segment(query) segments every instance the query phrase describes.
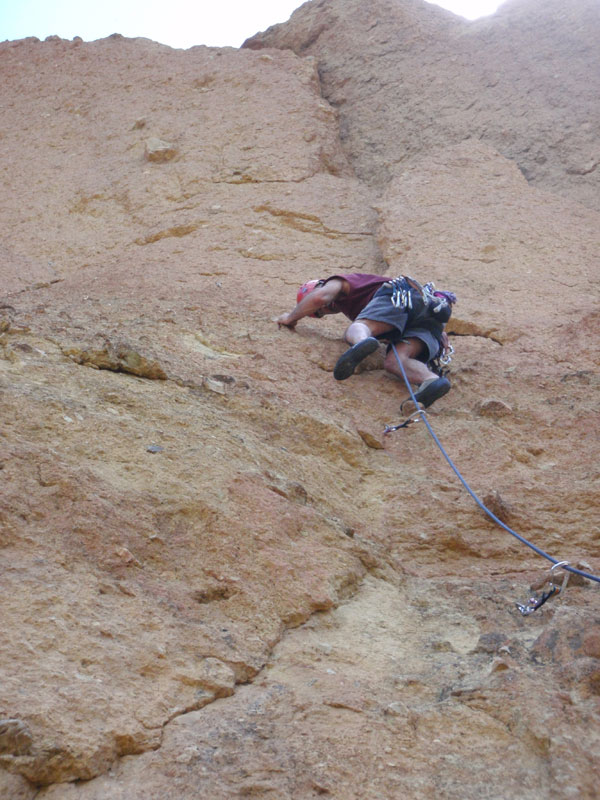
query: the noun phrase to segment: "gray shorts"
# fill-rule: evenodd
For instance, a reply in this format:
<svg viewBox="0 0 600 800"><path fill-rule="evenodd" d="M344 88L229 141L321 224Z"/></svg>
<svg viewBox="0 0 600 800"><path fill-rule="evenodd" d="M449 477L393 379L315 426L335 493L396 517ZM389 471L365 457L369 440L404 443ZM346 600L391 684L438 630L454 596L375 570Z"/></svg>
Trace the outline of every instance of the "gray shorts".
<svg viewBox="0 0 600 800"><path fill-rule="evenodd" d="M395 307L391 301L392 289L384 286L379 289L371 300L359 314L356 319L364 319L383 322L393 326L394 330L380 334L376 338L392 343L396 343L411 338L416 338L423 342L426 347L416 358L426 363L435 358L440 350L443 325L421 310L407 311Z"/></svg>

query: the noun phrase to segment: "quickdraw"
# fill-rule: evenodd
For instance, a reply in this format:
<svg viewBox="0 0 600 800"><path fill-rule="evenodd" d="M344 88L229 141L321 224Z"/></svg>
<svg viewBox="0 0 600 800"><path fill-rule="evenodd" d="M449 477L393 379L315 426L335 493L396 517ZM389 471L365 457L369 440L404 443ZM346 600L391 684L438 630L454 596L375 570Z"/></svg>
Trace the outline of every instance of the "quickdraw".
<svg viewBox="0 0 600 800"><path fill-rule="evenodd" d="M406 278L396 278L389 281L392 291L391 301L393 306L398 309L407 310L412 310L413 308L411 289L416 287L411 287Z"/></svg>
<svg viewBox="0 0 600 800"><path fill-rule="evenodd" d="M539 608L558 591L557 587L553 587L548 591L543 593L539 598L531 597L527 605L516 603L516 605L522 615L529 615Z"/></svg>
<svg viewBox="0 0 600 800"><path fill-rule="evenodd" d="M438 357L437 361L443 366L447 366L451 363L452 359L452 355L453 355L455 351L452 345L448 345L448 347L443 351L442 355Z"/></svg>
<svg viewBox="0 0 600 800"><path fill-rule="evenodd" d="M394 426L386 425L382 435L385 435L400 429L405 428L409 426L414 423L419 422L422 414L423 415L427 413L421 409L417 409L402 423Z"/></svg>
<svg viewBox="0 0 600 800"><path fill-rule="evenodd" d="M567 561L560 561L553 565L545 582L550 584L550 587L547 591L543 591L539 597L533 596L529 598L529 602L526 604L515 603L522 615L526 616L532 613L546 603L549 599L557 594L561 595L567 586L569 579L569 573L564 568L570 563ZM555 574L554 570L560 567L563 567L563 578L560 588L554 583Z"/></svg>
<svg viewBox="0 0 600 800"><path fill-rule="evenodd" d="M565 589L569 574L575 574L594 582L600 584L600 576L572 566L566 561L558 561L543 550L532 543L515 531L500 519L485 505L471 488L450 457L429 422L425 413L420 411L420 415L428 431L447 463L468 493L486 515L507 532L540 556L554 563L549 575L552 576L554 569L560 567L566 572L559 594ZM555 595L555 591L550 591L544 599L543 593L540 598L531 598L528 604L522 606L522 613L528 614L540 607L551 597ZM417 402L401 360L393 343L392 348L401 373L411 398L416 406ZM521 604L517 605L521 608Z"/></svg>

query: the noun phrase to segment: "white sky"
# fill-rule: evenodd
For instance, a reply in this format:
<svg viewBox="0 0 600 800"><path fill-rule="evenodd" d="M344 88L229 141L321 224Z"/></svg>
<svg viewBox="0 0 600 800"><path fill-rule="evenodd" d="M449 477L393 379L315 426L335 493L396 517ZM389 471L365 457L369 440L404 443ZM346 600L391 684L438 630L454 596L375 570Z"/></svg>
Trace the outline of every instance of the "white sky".
<svg viewBox="0 0 600 800"><path fill-rule="evenodd" d="M0 0L0 41L36 36L42 40L53 34L69 40L78 35L87 41L105 37L113 33L119 33L128 37L144 37L178 48L185 48L200 44L214 46L240 46L245 39L274 24L286 21L294 10L303 4L301 0ZM437 4L469 19L473 19L493 13L502 0L440 0Z"/></svg>

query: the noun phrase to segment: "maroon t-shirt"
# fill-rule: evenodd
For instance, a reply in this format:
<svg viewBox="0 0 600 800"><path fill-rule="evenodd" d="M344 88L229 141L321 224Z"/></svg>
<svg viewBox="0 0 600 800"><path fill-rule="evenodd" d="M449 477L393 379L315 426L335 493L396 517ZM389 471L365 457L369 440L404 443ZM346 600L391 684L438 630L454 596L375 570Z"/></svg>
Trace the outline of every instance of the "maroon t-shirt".
<svg viewBox="0 0 600 800"><path fill-rule="evenodd" d="M353 321L372 298L376 292L389 278L371 274L355 273L353 274L343 274L331 276L324 280L325 283L334 278L343 279L349 284L349 291L347 295L340 295L331 305L332 309L343 313Z"/></svg>

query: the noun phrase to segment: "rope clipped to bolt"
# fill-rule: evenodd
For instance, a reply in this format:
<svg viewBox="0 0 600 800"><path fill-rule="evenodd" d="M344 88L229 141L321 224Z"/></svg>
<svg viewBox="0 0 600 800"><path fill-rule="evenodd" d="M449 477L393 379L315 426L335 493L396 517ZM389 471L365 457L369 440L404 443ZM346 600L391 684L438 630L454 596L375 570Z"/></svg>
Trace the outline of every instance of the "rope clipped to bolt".
<svg viewBox="0 0 600 800"><path fill-rule="evenodd" d="M488 517L514 537L538 554L553 564L552 570L559 567L569 573L573 573L600 584L600 577L586 572L572 566L566 561L562 561L553 557L523 537L503 522L489 509L484 504L471 488L455 465L432 428L427 417L425 410L421 408L408 381L405 370L394 344L392 344L392 348L411 399L417 410L401 425L385 428L385 433L406 427L416 421L422 420L441 453L466 490ZM566 576L560 589L553 585L549 591L542 594L542 598L531 598L527 605L517 604L521 613L528 614L540 607L553 595L562 593L566 587L568 575Z"/></svg>

